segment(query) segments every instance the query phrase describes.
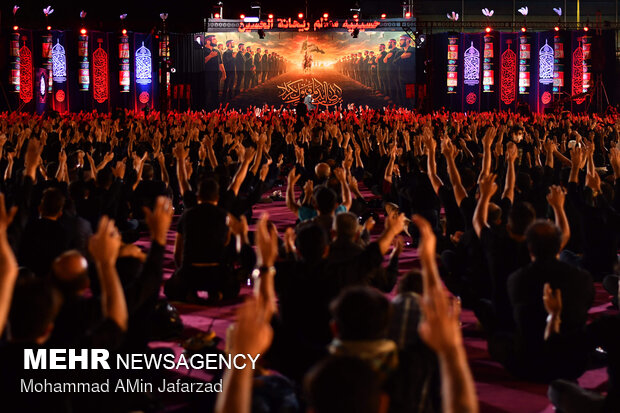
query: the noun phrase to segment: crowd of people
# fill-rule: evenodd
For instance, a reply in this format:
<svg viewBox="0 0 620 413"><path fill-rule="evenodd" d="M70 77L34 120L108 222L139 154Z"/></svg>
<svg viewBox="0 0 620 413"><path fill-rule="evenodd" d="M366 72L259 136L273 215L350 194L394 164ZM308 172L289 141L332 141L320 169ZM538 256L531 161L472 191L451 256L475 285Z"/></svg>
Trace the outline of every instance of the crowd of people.
<svg viewBox="0 0 620 413"><path fill-rule="evenodd" d="M31 115L17 112L0 114L0 268L1 390L17 411L157 411L159 399L154 394L27 394L20 392L20 378L50 376L50 371L23 371L23 348L106 348L113 352L154 352L148 345L152 340L179 336L170 324L170 301L226 307L249 282L254 292L241 307L226 343L226 352L260 355L260 369L230 369L223 374L223 390L216 399L189 398L192 408L223 413L281 411L344 412L478 412L475 386L467 361L460 324L460 306L475 311L492 357L519 379L550 383L550 399L561 412L610 412L620 410L618 316L603 316L588 324L595 283L601 282L618 306L618 245L620 228L620 118L614 111L604 115L535 114L528 117L506 112L473 114L442 112L424 115L404 109L341 108L302 116L281 107L251 108L246 111L140 113L129 112ZM601 362L609 369L609 390L604 396L579 388L574 379ZM284 201L296 225L278 229L266 213L258 217L253 208L259 202ZM163 280L164 253L167 244L174 248L175 274ZM417 248L420 269L403 266L398 260L406 248ZM145 252L135 244L143 233L149 234L150 248ZM85 378L71 371L73 381Z"/></svg>
<svg viewBox="0 0 620 413"><path fill-rule="evenodd" d="M403 107L410 107L412 100L407 97L406 84L415 84L415 46L410 36L404 35L398 39L388 39L387 46L383 43L379 45L378 51L366 50L346 56L337 61L335 67L341 73L384 95L389 96L394 103Z"/></svg>

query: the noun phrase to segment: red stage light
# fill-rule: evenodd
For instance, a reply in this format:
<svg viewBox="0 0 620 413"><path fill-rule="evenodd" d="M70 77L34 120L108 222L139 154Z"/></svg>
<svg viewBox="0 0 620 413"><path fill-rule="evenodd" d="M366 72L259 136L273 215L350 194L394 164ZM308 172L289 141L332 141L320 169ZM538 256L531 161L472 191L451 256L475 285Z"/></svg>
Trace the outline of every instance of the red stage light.
<svg viewBox="0 0 620 413"><path fill-rule="evenodd" d="M86 35L87 31L85 28L83 28L80 30L80 34L82 35Z"/></svg>
<svg viewBox="0 0 620 413"><path fill-rule="evenodd" d="M406 12L405 15L406 18L410 18L411 16L411 12Z"/></svg>
<svg viewBox="0 0 620 413"><path fill-rule="evenodd" d="M245 19L245 15L243 14L242 14L239 16L241 20Z"/></svg>
<svg viewBox="0 0 620 413"><path fill-rule="evenodd" d="M51 26L47 26L47 30L49 31L53 28Z"/></svg>
<svg viewBox="0 0 620 413"><path fill-rule="evenodd" d="M382 19L386 18L386 14L384 13L382 13L381 16Z"/></svg>
<svg viewBox="0 0 620 413"><path fill-rule="evenodd" d="M359 15L358 17L358 14L354 14L353 17L354 19L358 19Z"/></svg>
<svg viewBox="0 0 620 413"><path fill-rule="evenodd" d="M521 31L524 32L526 32L527 28L526 30L526 27L521 27Z"/></svg>
<svg viewBox="0 0 620 413"><path fill-rule="evenodd" d="M122 29L122 34L125 35L127 34L127 30L126 29Z"/></svg>
<svg viewBox="0 0 620 413"><path fill-rule="evenodd" d="M554 29L557 33L560 29L560 27L559 26L555 26Z"/></svg>
<svg viewBox="0 0 620 413"><path fill-rule="evenodd" d="M298 19L302 19L304 18L304 14L303 13L299 13L298 15Z"/></svg>
<svg viewBox="0 0 620 413"><path fill-rule="evenodd" d="M490 26L487 26L485 29L486 33L490 33L492 30Z"/></svg>
<svg viewBox="0 0 620 413"><path fill-rule="evenodd" d="M328 19L329 15L328 13L324 13L323 16L324 19Z"/></svg>
<svg viewBox="0 0 620 413"><path fill-rule="evenodd" d="M214 17L215 19L219 19L220 18L220 14L219 13L215 13Z"/></svg>
<svg viewBox="0 0 620 413"><path fill-rule="evenodd" d="M589 28L588 26L585 26L583 30L586 32L590 29Z"/></svg>
<svg viewBox="0 0 620 413"><path fill-rule="evenodd" d="M271 20L275 17L274 16L273 14L269 14L268 17L269 20Z"/></svg>
<svg viewBox="0 0 620 413"><path fill-rule="evenodd" d="M13 25L13 30L15 31L19 30L19 28L16 24L14 27Z"/></svg>

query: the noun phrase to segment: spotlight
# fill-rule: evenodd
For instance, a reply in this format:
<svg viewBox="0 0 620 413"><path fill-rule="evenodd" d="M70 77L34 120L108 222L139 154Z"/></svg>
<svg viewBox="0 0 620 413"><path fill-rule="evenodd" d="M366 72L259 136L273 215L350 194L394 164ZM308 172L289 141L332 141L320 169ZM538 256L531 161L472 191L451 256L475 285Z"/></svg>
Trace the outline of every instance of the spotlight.
<svg viewBox="0 0 620 413"><path fill-rule="evenodd" d="M51 26L47 26L47 30L50 31L51 31L52 27Z"/></svg>
<svg viewBox="0 0 620 413"><path fill-rule="evenodd" d="M243 14L242 14L238 17L242 20L245 19L245 15Z"/></svg>
<svg viewBox="0 0 620 413"><path fill-rule="evenodd" d="M486 33L490 33L492 30L490 26L487 26L485 29Z"/></svg>
<svg viewBox="0 0 620 413"><path fill-rule="evenodd" d="M411 12L407 11L405 14L405 18L411 18Z"/></svg>
<svg viewBox="0 0 620 413"><path fill-rule="evenodd" d="M83 28L80 30L80 34L82 35L86 35L87 31L85 28Z"/></svg>
<svg viewBox="0 0 620 413"><path fill-rule="evenodd" d="M357 28L356 28L351 32L351 36L354 38L358 38L358 37L360 30Z"/></svg>
<svg viewBox="0 0 620 413"><path fill-rule="evenodd" d="M219 13L215 13L214 16L215 19L219 19L220 18L220 14Z"/></svg>
<svg viewBox="0 0 620 413"><path fill-rule="evenodd" d="M327 19L329 18L329 14L328 13L324 13L323 15L323 19Z"/></svg>
<svg viewBox="0 0 620 413"><path fill-rule="evenodd" d="M126 35L127 34L127 30L126 29L122 29L122 35Z"/></svg>
<svg viewBox="0 0 620 413"><path fill-rule="evenodd" d="M384 13L382 13L380 17L383 19L385 19L386 18L386 14Z"/></svg>
<svg viewBox="0 0 620 413"><path fill-rule="evenodd" d="M303 13L299 13L298 15L298 19L300 19L300 20L304 18L304 14Z"/></svg>
<svg viewBox="0 0 620 413"><path fill-rule="evenodd" d="M584 26L583 30L585 31L583 32L588 32L589 31L589 27L588 26Z"/></svg>
<svg viewBox="0 0 620 413"><path fill-rule="evenodd" d="M268 17L269 20L271 20L275 17L274 16L273 14L269 14Z"/></svg>
<svg viewBox="0 0 620 413"><path fill-rule="evenodd" d="M559 26L555 26L554 29L556 32L559 32L560 28Z"/></svg>
<svg viewBox="0 0 620 413"><path fill-rule="evenodd" d="M264 39L265 37L265 31L263 29L259 29L257 32L257 33L259 37L259 39Z"/></svg>
<svg viewBox="0 0 620 413"><path fill-rule="evenodd" d="M523 26L522 28L521 26L521 31L525 33L527 30L525 26Z"/></svg>
<svg viewBox="0 0 620 413"><path fill-rule="evenodd" d="M14 27L13 25L13 30L15 31L19 30L19 26L15 25Z"/></svg>
<svg viewBox="0 0 620 413"><path fill-rule="evenodd" d="M357 20L359 17L359 15L358 14L354 14L353 16L354 17L352 18Z"/></svg>

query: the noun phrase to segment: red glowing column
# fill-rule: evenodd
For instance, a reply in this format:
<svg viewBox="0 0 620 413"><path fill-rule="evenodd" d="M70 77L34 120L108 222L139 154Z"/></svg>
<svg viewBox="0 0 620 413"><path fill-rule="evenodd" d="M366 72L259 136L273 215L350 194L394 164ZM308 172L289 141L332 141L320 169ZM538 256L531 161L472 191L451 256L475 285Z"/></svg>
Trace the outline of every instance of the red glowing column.
<svg viewBox="0 0 620 413"><path fill-rule="evenodd" d="M109 96L109 85L108 62L108 56L105 50L101 47L102 39L97 39L98 47L93 54L93 96L95 101L102 103L108 100Z"/></svg>
<svg viewBox="0 0 620 413"><path fill-rule="evenodd" d="M20 87L19 91L21 100L25 103L29 103L33 98L33 67L32 54L29 48L24 44L19 51L20 59ZM24 42L28 39L24 36L23 38Z"/></svg>
<svg viewBox="0 0 620 413"><path fill-rule="evenodd" d="M579 39L579 46L575 49L573 53L572 66L572 95L577 95L583 93L583 83L584 78L583 73L584 68L583 59L583 50L581 44L581 39ZM585 101L585 97L581 97L575 100L575 104L581 104Z"/></svg>
<svg viewBox="0 0 620 413"><path fill-rule="evenodd" d="M511 48L512 40L508 39L506 42L508 47L502 54L501 56L500 87L500 100L506 105L512 104L516 98L516 74L517 64L516 53Z"/></svg>

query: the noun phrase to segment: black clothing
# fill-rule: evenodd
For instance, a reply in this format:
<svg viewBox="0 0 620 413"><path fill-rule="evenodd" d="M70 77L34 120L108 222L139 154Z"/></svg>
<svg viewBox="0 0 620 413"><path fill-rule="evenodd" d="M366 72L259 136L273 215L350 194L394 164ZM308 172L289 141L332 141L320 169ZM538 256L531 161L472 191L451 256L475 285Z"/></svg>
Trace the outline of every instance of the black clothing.
<svg viewBox="0 0 620 413"><path fill-rule="evenodd" d="M42 218L29 222L25 229L21 242L18 254L18 260L19 264L28 268L34 272L37 276L46 276L51 268L51 264L57 256L69 249L69 238L63 225L58 221Z"/></svg>
<svg viewBox="0 0 620 413"><path fill-rule="evenodd" d="M177 232L183 236L183 265L189 265L197 263L217 263L221 262L228 237L227 215L226 211L216 206L206 203L202 203L184 212L178 223Z"/></svg>

